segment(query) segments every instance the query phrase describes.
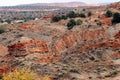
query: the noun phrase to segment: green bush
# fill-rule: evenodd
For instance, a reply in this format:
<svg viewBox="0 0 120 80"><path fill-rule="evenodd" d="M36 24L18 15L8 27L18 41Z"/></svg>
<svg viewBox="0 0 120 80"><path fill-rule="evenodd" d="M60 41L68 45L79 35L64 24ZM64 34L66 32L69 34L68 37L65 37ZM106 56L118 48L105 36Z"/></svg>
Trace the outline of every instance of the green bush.
<svg viewBox="0 0 120 80"><path fill-rule="evenodd" d="M113 14L109 9L106 13L107 18L108 17L112 17Z"/></svg>
<svg viewBox="0 0 120 80"><path fill-rule="evenodd" d="M3 23L4 22L1 18L0 21L0 23Z"/></svg>
<svg viewBox="0 0 120 80"><path fill-rule="evenodd" d="M37 74L29 69L30 68L22 68L24 69L14 71L13 73L5 74L3 76L2 80L35 80L37 76Z"/></svg>
<svg viewBox="0 0 120 80"><path fill-rule="evenodd" d="M69 30L73 28L76 24L76 21L72 19L67 23L67 26Z"/></svg>
<svg viewBox="0 0 120 80"><path fill-rule="evenodd" d="M93 14L92 13L90 10L88 13L88 17L89 17Z"/></svg>
<svg viewBox="0 0 120 80"><path fill-rule="evenodd" d="M114 76L118 74L118 70L114 70L109 73L110 74L105 75L105 77L110 77Z"/></svg>
<svg viewBox="0 0 120 80"><path fill-rule="evenodd" d="M95 59L93 56L89 58L90 60L94 61Z"/></svg>
<svg viewBox="0 0 120 80"><path fill-rule="evenodd" d="M76 13L73 11L72 11L68 13L67 16L67 17L71 18L75 18L76 17Z"/></svg>
<svg viewBox="0 0 120 80"><path fill-rule="evenodd" d="M57 22L61 20L61 17L59 16L55 16L52 18L52 22Z"/></svg>
<svg viewBox="0 0 120 80"><path fill-rule="evenodd" d="M12 20L8 19L4 21L7 22L9 24L12 22L10 21Z"/></svg>
<svg viewBox="0 0 120 80"><path fill-rule="evenodd" d="M79 17L84 18L86 17L84 13L80 13L79 16Z"/></svg>
<svg viewBox="0 0 120 80"><path fill-rule="evenodd" d="M0 26L0 34L1 34L5 32L5 28L2 26Z"/></svg>
<svg viewBox="0 0 120 80"><path fill-rule="evenodd" d="M79 13L75 13L76 17L79 17Z"/></svg>
<svg viewBox="0 0 120 80"><path fill-rule="evenodd" d="M113 16L112 24L115 24L120 23L120 13L116 12Z"/></svg>
<svg viewBox="0 0 120 80"><path fill-rule="evenodd" d="M67 16L66 15L62 15L61 18L62 19L66 20L67 18Z"/></svg>
<svg viewBox="0 0 120 80"><path fill-rule="evenodd" d="M81 25L82 24L82 20L79 19L76 21L76 25Z"/></svg>
<svg viewBox="0 0 120 80"><path fill-rule="evenodd" d="M71 69L70 72L75 73L79 73L79 70L74 68L75 69Z"/></svg>
<svg viewBox="0 0 120 80"><path fill-rule="evenodd" d="M97 25L101 26L102 24L102 22L101 21L97 21Z"/></svg>
<svg viewBox="0 0 120 80"><path fill-rule="evenodd" d="M3 77L2 73L1 75L0 73L0 79L4 78Z"/></svg>

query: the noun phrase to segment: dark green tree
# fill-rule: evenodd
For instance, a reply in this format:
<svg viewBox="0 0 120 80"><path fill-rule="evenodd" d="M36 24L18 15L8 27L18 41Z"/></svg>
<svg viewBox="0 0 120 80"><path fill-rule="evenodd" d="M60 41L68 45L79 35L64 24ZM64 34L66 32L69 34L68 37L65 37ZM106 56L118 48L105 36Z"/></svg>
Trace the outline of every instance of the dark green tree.
<svg viewBox="0 0 120 80"><path fill-rule="evenodd" d="M57 22L61 20L61 17L59 16L55 16L52 18L52 22Z"/></svg>
<svg viewBox="0 0 120 80"><path fill-rule="evenodd" d="M116 12L113 16L112 24L115 24L120 23L120 13Z"/></svg>
<svg viewBox="0 0 120 80"><path fill-rule="evenodd" d="M90 10L88 13L88 17L89 17L93 14L92 13Z"/></svg>
<svg viewBox="0 0 120 80"><path fill-rule="evenodd" d="M71 19L67 24L68 30L72 29L76 24L76 21L73 19Z"/></svg>
<svg viewBox="0 0 120 80"><path fill-rule="evenodd" d="M66 20L67 18L67 16L66 15L62 15L61 18L62 19Z"/></svg>
<svg viewBox="0 0 120 80"><path fill-rule="evenodd" d="M4 21L7 22L9 24L12 22L10 21L12 20L8 19Z"/></svg>
<svg viewBox="0 0 120 80"><path fill-rule="evenodd" d="M67 17L71 18L75 18L76 16L75 12L73 11L72 11L68 13L67 16Z"/></svg>
<svg viewBox="0 0 120 80"><path fill-rule="evenodd" d="M109 10L107 10L106 15L106 17L112 17L113 13Z"/></svg>
<svg viewBox="0 0 120 80"><path fill-rule="evenodd" d="M84 13L80 13L79 16L79 17L84 18L86 17Z"/></svg>

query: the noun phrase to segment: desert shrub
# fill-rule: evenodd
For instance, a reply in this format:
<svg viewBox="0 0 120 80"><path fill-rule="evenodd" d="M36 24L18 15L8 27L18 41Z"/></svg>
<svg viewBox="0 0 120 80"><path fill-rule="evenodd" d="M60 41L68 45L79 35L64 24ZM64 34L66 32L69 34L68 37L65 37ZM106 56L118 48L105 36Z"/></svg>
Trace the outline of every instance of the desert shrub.
<svg viewBox="0 0 120 80"><path fill-rule="evenodd" d="M81 25L82 24L82 20L79 19L76 21L76 25Z"/></svg>
<svg viewBox="0 0 120 80"><path fill-rule="evenodd" d="M76 13L73 11L72 11L68 13L67 16L67 17L71 18L75 18L76 17Z"/></svg>
<svg viewBox="0 0 120 80"><path fill-rule="evenodd" d="M83 9L83 11L86 11L86 9Z"/></svg>
<svg viewBox="0 0 120 80"><path fill-rule="evenodd" d="M62 19L66 20L67 18L67 16L66 15L62 15L61 18Z"/></svg>
<svg viewBox="0 0 120 80"><path fill-rule="evenodd" d="M95 19L94 22L98 22L100 20Z"/></svg>
<svg viewBox="0 0 120 80"><path fill-rule="evenodd" d="M108 17L112 17L112 12L109 10L107 10L106 15Z"/></svg>
<svg viewBox="0 0 120 80"><path fill-rule="evenodd" d="M9 24L12 22L10 21L12 20L8 19L4 21L7 22Z"/></svg>
<svg viewBox="0 0 120 80"><path fill-rule="evenodd" d="M5 32L5 28L2 26L0 26L0 34L1 34Z"/></svg>
<svg viewBox="0 0 120 80"><path fill-rule="evenodd" d="M57 22L61 20L61 17L59 16L55 16L52 18L52 22Z"/></svg>
<svg viewBox="0 0 120 80"><path fill-rule="evenodd" d="M97 25L101 26L102 24L103 23L99 21L98 20Z"/></svg>
<svg viewBox="0 0 120 80"><path fill-rule="evenodd" d="M0 21L0 23L3 23L4 22L1 18Z"/></svg>
<svg viewBox="0 0 120 80"><path fill-rule="evenodd" d="M71 69L70 72L75 73L79 73L79 70L77 69Z"/></svg>
<svg viewBox="0 0 120 80"><path fill-rule="evenodd" d="M79 17L79 13L75 13L76 17Z"/></svg>
<svg viewBox="0 0 120 80"><path fill-rule="evenodd" d="M79 17L84 18L86 17L84 13L80 13L79 16Z"/></svg>
<svg viewBox="0 0 120 80"><path fill-rule="evenodd" d="M37 76L35 73L28 68L22 68L24 69L14 71L12 74L12 72L8 74L3 74L3 79L1 80L35 80Z"/></svg>
<svg viewBox="0 0 120 80"><path fill-rule="evenodd" d="M120 23L120 13L116 12L113 16L112 24Z"/></svg>
<svg viewBox="0 0 120 80"><path fill-rule="evenodd" d="M93 56L89 58L91 61L94 61L95 59Z"/></svg>
<svg viewBox="0 0 120 80"><path fill-rule="evenodd" d="M41 76L40 80L51 80L51 77L48 75L46 75L42 77Z"/></svg>
<svg viewBox="0 0 120 80"><path fill-rule="evenodd" d="M67 24L67 26L69 30L73 28L76 24L76 21L73 19L71 19Z"/></svg>
<svg viewBox="0 0 120 80"><path fill-rule="evenodd" d="M105 77L110 77L114 76L118 74L118 70L114 70L109 73L110 74L105 75Z"/></svg>
<svg viewBox="0 0 120 80"><path fill-rule="evenodd" d="M89 17L93 14L92 13L90 10L88 13L88 17Z"/></svg>
<svg viewBox="0 0 120 80"><path fill-rule="evenodd" d="M1 75L0 73L0 79L4 78L3 77L2 73Z"/></svg>

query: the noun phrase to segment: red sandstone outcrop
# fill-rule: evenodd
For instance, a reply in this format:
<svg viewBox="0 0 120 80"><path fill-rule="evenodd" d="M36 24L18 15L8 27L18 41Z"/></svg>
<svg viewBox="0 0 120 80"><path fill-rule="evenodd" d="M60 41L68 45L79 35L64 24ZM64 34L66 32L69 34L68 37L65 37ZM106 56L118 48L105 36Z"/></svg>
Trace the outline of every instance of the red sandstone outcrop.
<svg viewBox="0 0 120 80"><path fill-rule="evenodd" d="M40 26L37 26L33 24L27 23L23 24L19 27L22 29L34 31L36 31L40 30Z"/></svg>
<svg viewBox="0 0 120 80"><path fill-rule="evenodd" d="M68 48L72 46L76 43L77 38L75 33L73 32L68 33L70 34L65 35L54 44L54 52L57 53L61 53L59 52L63 51Z"/></svg>
<svg viewBox="0 0 120 80"><path fill-rule="evenodd" d="M1 45L0 46L0 57L1 57L5 56L8 52L7 48Z"/></svg>
<svg viewBox="0 0 120 80"><path fill-rule="evenodd" d="M11 72L15 70L15 67L10 67L10 65L6 63L7 64L5 64L1 66L0 67L0 74Z"/></svg>
<svg viewBox="0 0 120 80"><path fill-rule="evenodd" d="M49 48L47 47L47 43L42 41L32 40L25 42L20 43L22 42L19 42L15 44L8 46L8 50L11 55L17 56L26 55L30 53L45 53L49 52Z"/></svg>
<svg viewBox="0 0 120 80"><path fill-rule="evenodd" d="M94 30L96 31L92 30L86 30L88 31L79 32L81 33L70 32L66 35L65 35L55 43L54 47L54 51L55 53L59 53L70 47L72 47L76 42L80 43L85 40L89 40L87 41L92 40L97 40L103 38L106 34L105 30Z"/></svg>
<svg viewBox="0 0 120 80"><path fill-rule="evenodd" d="M47 43L42 41L36 40L29 40L31 41L23 42L19 42L15 44L8 46L8 50L10 55L13 56L18 57L23 56L27 56L29 59L30 57L35 58L35 61L42 63L44 63L58 61L58 58L60 57L55 56L55 54L51 52L51 51ZM31 55L33 56L28 56Z"/></svg>

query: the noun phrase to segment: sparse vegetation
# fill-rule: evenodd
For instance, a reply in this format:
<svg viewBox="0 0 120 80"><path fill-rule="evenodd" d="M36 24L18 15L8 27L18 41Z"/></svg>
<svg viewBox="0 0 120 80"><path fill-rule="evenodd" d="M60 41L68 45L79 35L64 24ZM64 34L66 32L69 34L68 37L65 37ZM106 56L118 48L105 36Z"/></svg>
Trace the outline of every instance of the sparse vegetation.
<svg viewBox="0 0 120 80"><path fill-rule="evenodd" d="M102 24L102 22L100 21L95 22L97 23L97 25L101 26Z"/></svg>
<svg viewBox="0 0 120 80"><path fill-rule="evenodd" d="M65 20L69 18L71 19L72 18L81 17L82 18L86 18L85 14L83 13L76 13L73 11L69 12L68 14L59 16L55 16L50 20L53 22L58 22L63 19ZM81 22L83 21L79 20L76 22L78 26L79 25L83 23ZM89 16L93 15L91 14L93 13L89 12ZM68 26L72 24L70 23L68 23Z"/></svg>
<svg viewBox="0 0 120 80"><path fill-rule="evenodd" d="M45 76L39 79L40 80L51 80L51 77L49 75L45 75Z"/></svg>
<svg viewBox="0 0 120 80"><path fill-rule="evenodd" d="M70 69L70 72L75 73L79 73L79 70L77 69Z"/></svg>
<svg viewBox="0 0 120 80"><path fill-rule="evenodd" d="M51 77L48 75L43 76L39 77L37 75L34 71L30 70L30 68L23 68L19 70L15 70L15 71L8 74L2 74L4 75L0 74L0 79L5 80L51 80Z"/></svg>
<svg viewBox="0 0 120 80"><path fill-rule="evenodd" d="M37 76L36 73L35 73L29 69L28 68L24 68L20 70L16 70L15 72L12 72L8 74L4 74L2 80L35 80Z"/></svg>
<svg viewBox="0 0 120 80"><path fill-rule="evenodd" d="M118 74L118 70L114 70L109 73L110 74L105 75L105 77L110 77L114 76Z"/></svg>
<svg viewBox="0 0 120 80"><path fill-rule="evenodd" d="M94 61L95 59L93 56L89 58L91 61Z"/></svg>

